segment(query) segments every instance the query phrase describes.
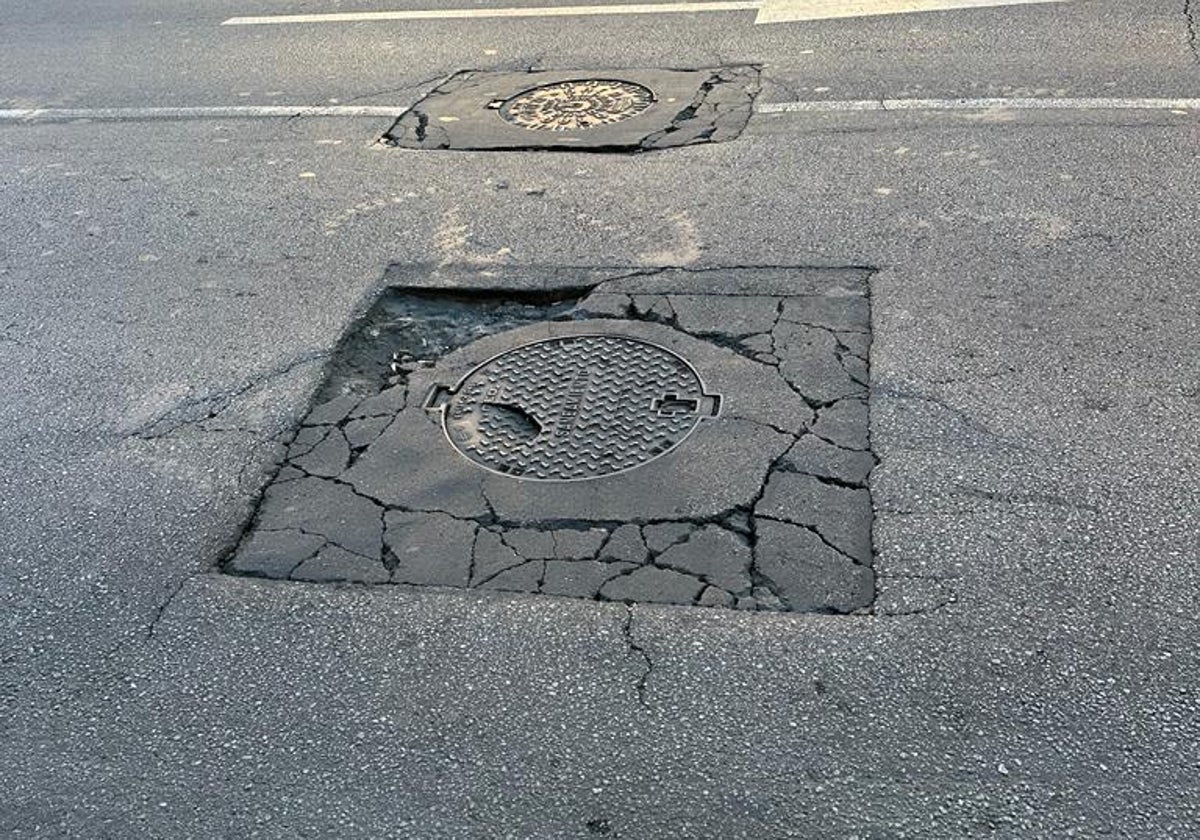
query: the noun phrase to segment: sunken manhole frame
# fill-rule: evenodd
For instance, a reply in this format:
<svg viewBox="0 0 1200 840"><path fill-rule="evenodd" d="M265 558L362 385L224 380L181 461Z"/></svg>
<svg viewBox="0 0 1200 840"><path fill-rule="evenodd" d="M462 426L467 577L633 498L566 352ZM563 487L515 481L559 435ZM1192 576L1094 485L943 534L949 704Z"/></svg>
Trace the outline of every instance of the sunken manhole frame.
<svg viewBox="0 0 1200 840"><path fill-rule="evenodd" d="M787 408L784 419L774 420L780 427L773 427L770 421L762 422L739 416L742 412L733 408L737 406L747 407L752 404L747 401L740 382L745 379L743 371L727 370L721 362L719 368L709 369L715 358L712 354L740 347L738 354L750 358L768 352L758 341L754 342L754 347L742 346L735 330L726 328L731 319L730 306L736 311L747 305L752 305L765 298L777 300L778 308L771 306L775 325L798 325L806 331L809 327L816 329L845 329L854 331L855 327L840 327L836 326L818 327L817 324L828 323L821 319L841 317L827 313L809 313L807 309L788 315L784 310L793 302L802 302L805 298L812 299L814 295L828 304L843 300L860 304L862 308L861 321L857 329L858 337L853 344L861 348L853 351L860 358L861 377L851 377L860 382L864 390L858 394L845 396L851 405L857 404L861 413L861 443L846 442L844 446L847 452L867 461L858 477L850 480L860 491L865 498L863 517L866 556L857 562L843 550L841 560L850 560L859 575L853 602L829 603L826 595L811 603L806 600L798 601L792 596L798 592L793 586L782 602L775 595L781 583L774 573L758 566L758 551L764 548L764 538L774 543L775 548L780 548L779 535L763 534L763 530L774 532L785 530L794 535L804 536L797 527L789 526L787 522L798 522L785 511L772 511L768 507L760 509L760 502L767 506L776 477L782 479L797 474L817 477L820 473L811 472L812 466L780 464L801 451L792 447L788 449L784 458L775 457L770 463L757 495L745 495L748 504L738 503L734 506L724 503L711 509L721 513L710 516L697 511L691 512L675 508L676 515L668 517L653 513L643 508L631 508L619 499L615 504L634 512L626 514L606 514L601 511L586 508L589 512L585 518L574 521L569 513L548 513L544 519L538 519L528 513L542 510L540 503L531 506L522 500L526 491L502 489L530 483L513 481L506 476L492 476L490 482L500 481L500 484L491 484L485 487L503 495L513 492L518 494L506 499L490 496L490 492L483 492L483 507L473 511L454 511L439 504L429 508L420 495L421 479L417 483L417 496L410 496L412 502L387 498L388 491L383 484L363 487L354 475L336 476L331 473L331 478L322 482L314 476L304 477L306 473L298 472L294 465L295 457L291 452L283 459L276 480L264 489L264 495L255 510L253 521L249 522L239 546L231 552L223 563L224 570L230 574L310 582L345 583L386 583L420 587L450 587L456 589L474 589L480 595L488 591L516 594L542 594L605 601L623 601L627 603L690 604L700 606L773 611L875 614L874 560L870 537L871 510L868 479L872 466L878 463L871 450L869 441L867 375L866 367L870 344L870 292L869 279L874 270L853 266L838 269L772 268L754 269L749 268L696 270L666 269L633 276L615 276L615 271L601 272L597 270L589 276L587 269L560 270L555 283L563 291L550 293L544 292L503 292L505 288L521 288L500 286L496 279L489 275L470 284L460 283L458 289L434 290L430 281L415 285L410 283L394 285L376 299L369 312L347 331L339 348L331 359L327 369L330 374L337 366L342 353L371 325L371 315L386 298L408 299L410 293L426 298L444 299L447 295L458 298L466 291L477 301L471 305L485 304L490 299L524 298L523 306L536 309L550 304L557 309L557 314L538 317L526 327L506 326L493 332L484 332L484 339L470 338L461 343L446 345L450 349L440 355L449 366L441 371L434 370L434 362L422 365L418 362L411 375L407 389L412 399L407 403L415 416L428 417L427 413L421 404L420 397L436 383L456 381L479 364L495 355L500 348L523 344L548 335L580 335L586 332L586 325L579 322L599 318L596 324L611 324L611 331L604 329L605 334L625 333L648 338L668 345L672 349L679 348L684 356L692 360L696 368L713 373L715 390L724 394L728 389L729 410L733 411L731 421L736 428L746 429L745 421L752 422L762 432L770 434L769 429L774 428L776 433L783 433L785 428L793 428L791 408ZM767 588L761 589L758 578L754 581L753 593L733 587L723 587L728 591L721 593L715 580L712 586L696 590L694 597L686 595L683 601L666 591L647 594L645 590L632 591L625 589L618 591L603 590L591 593L552 591L551 584L550 566L577 565L574 560L582 562L584 567L596 566L598 561L612 562L611 547L607 540L616 538L620 532L627 534L632 531L637 542L636 532L644 531L643 551L649 546L650 556L641 560L645 571L661 577L672 569L682 567L680 557L675 554L681 539L693 556L682 558L683 563L706 562L713 557L722 555L723 551L702 550L696 543L698 537L719 537L723 534L723 540L743 540L755 554L753 565L745 567L760 576L765 570L768 575ZM271 504L272 492L282 487L291 487L294 494L302 485L312 485L314 481L327 489L320 491L340 494L340 499L329 499L340 503L347 502L357 505L367 504L374 512L361 511L358 520L369 526L373 521L378 529L380 517L378 505L383 505L388 533L384 535L384 564L371 571L362 566L363 555L352 556L346 551L363 551L354 545L346 544L337 535L319 527L309 531L304 522L294 519L289 523L279 523L277 515L280 511L279 503L287 503L279 497ZM333 430L333 434L340 438L341 422L336 418L366 416L359 408L352 409L345 405L338 409L340 398L329 399L335 393L327 388L334 382L327 378L322 387L320 399L301 422L298 433L316 431L313 427L318 426ZM282 566L277 563L272 569L261 565L262 555L251 562L242 549L250 549L252 553L261 547L259 538L274 540L305 540L319 537L316 541L325 545L316 554L296 555L295 560ZM461 536L452 546L440 530L435 534L425 533L425 539L416 541L431 550L435 556L424 557L425 549L420 549L421 554L413 555L408 553L418 548L407 536L398 536L402 543L395 545L390 540L393 517L397 517L399 526L408 527L415 519L427 519L436 529L451 527L476 533L478 538L477 550L470 547L470 542L463 545ZM414 441L415 445L422 450L444 452L438 458L446 462L457 461L463 465L454 471L484 475L491 475L456 455L445 443L435 417L424 421L429 434L436 434L441 446L432 446L432 440L425 443ZM524 565L513 569L503 569L496 574L496 553L509 551L508 545L517 545L510 540L514 534L526 543L521 551ZM803 440L806 444L827 439L822 436L823 417L818 416L814 427L811 420L798 423L790 435L798 445ZM447 577L440 561L463 560L466 555L470 555L470 577L458 582ZM608 533L603 544L595 543L600 549L594 560L587 560L584 555L570 553L579 550L579 539L587 539L598 531ZM395 378L389 380L383 391L364 400L361 394L354 394L350 405L389 403L390 393L395 391ZM694 317L705 308L719 326L714 332L727 334L724 338L713 334L712 329L695 323ZM395 485L393 478L401 480L401 485L408 485L407 472L388 465L386 474L380 473L385 483ZM521 589L523 578L528 578L531 561L543 569L542 576L537 576L536 589ZM565 555L547 555L535 553L547 548L528 544L528 540L534 538L552 545L555 552L564 551ZM691 491L678 499L696 500L699 505L712 505L710 500L701 501L705 495ZM662 543L663 528L670 532L680 529L689 533ZM322 519L312 524L347 524L341 512L333 512L338 521ZM476 577L476 560L484 566L491 562L492 573ZM843 480L835 476L833 482L817 482L825 485L828 491L836 493ZM790 486L784 484L775 495L776 501L787 500ZM808 583L803 583L804 591L798 594L805 600L808 593L817 594ZM772 357L776 350L785 357L789 351L785 345L769 350ZM395 552L405 551L399 567L393 565L397 560ZM669 469L675 471L680 463L691 462L691 458L680 460L675 457L676 466ZM713 307L713 298L724 299L728 303ZM776 365L785 359L765 358L768 364ZM540 499L552 499L554 491L546 487L552 494L540 493ZM651 531L657 532L658 547L654 547L651 538ZM806 400L804 388L797 388L792 398L798 394ZM600 507L614 508L611 498ZM809 542L815 542L816 531L808 534ZM773 379L764 368L763 373L754 375ZM321 507L319 516L326 517L330 512ZM574 486L582 488L592 482L577 482ZM589 278L585 287L578 284L584 277ZM408 557L415 557L418 564L415 568ZM793 537L786 536L786 544L791 546ZM373 552L378 558L379 550L377 542ZM471 327L472 335L478 336L477 328ZM392 440L402 439L403 435L393 435ZM631 584L637 579L640 572L635 572ZM743 431L737 431L736 436L740 441ZM397 410L403 411L403 397ZM659 479L653 478L650 483L656 486ZM414 492L411 487L400 492L409 493ZM621 562L635 562L625 556ZM837 398L837 406L843 405L842 398ZM353 459L350 466L342 469L356 468ZM797 408L804 412L804 405L797 404ZM661 501L655 500L655 506L662 507ZM774 456L765 452L765 457L769 460ZM492 287L496 292L488 292L485 287ZM664 551L673 556L669 559L663 555ZM681 487L692 486L687 482L682 482ZM440 286L444 281L431 279ZM418 266L405 271L419 271ZM395 348L394 343L380 342ZM392 431L403 433L403 429L396 428ZM467 478L470 484L479 480ZM476 288L463 289L463 284ZM691 315L686 314L686 308L691 308ZM719 424L713 424L711 429L716 430ZM718 427L725 428L727 423L723 422ZM761 383L748 387L760 388ZM706 440L712 435L706 430ZM737 321L739 316L733 315L732 320ZM639 471L633 471L633 475L641 475ZM627 579L622 575L620 579L623 583ZM435 366L440 367L443 363L438 361ZM564 510L560 504L555 510ZM420 580L414 579L414 575L421 576ZM594 501L600 501L600 497L593 497ZM835 428L839 421L833 419ZM813 401L812 408L819 407ZM585 498L575 494L576 499ZM736 374L739 379L730 379ZM532 484L547 484L545 481ZM380 334L370 330L374 336ZM760 523L756 529L755 520ZM701 346L709 348L701 351ZM840 448L843 444L833 444ZM756 483L759 478L751 478ZM734 593L733 599L728 593Z"/></svg>
<svg viewBox="0 0 1200 840"><path fill-rule="evenodd" d="M735 140L745 128L760 90L760 65L728 65L706 68L579 68L572 70L532 70L527 72L466 70L456 72L431 89L398 118L379 140L383 145L408 149L464 151L573 151L599 153L632 153ZM614 84L647 90L652 101L635 113L623 111L618 119L584 127L557 130L517 124L499 113L521 98L563 85L585 83Z"/></svg>

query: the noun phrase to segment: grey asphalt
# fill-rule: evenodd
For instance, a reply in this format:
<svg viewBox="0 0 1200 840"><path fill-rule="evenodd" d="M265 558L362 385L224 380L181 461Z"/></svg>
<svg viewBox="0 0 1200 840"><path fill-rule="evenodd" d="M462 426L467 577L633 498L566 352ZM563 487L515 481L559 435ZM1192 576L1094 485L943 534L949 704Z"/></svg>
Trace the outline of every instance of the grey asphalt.
<svg viewBox="0 0 1200 840"><path fill-rule="evenodd" d="M0 125L0 837L729 838L1200 837L1197 607L1200 512L1200 239L1196 235L1200 115L1109 110L1103 113L756 115L738 141L636 156L413 152L374 146L390 119L202 120ZM873 266L872 441L882 462L872 477L879 593L875 616L812 617L250 581L213 572L249 513L281 434L299 420L336 338L397 263L466 276L507 260L519 266L842 265ZM319 10L313 6L213 4L10 2L0 29L0 108L405 101L427 81L466 66L690 66L731 59L767 65L766 99L1009 94L1195 96L1200 82L1181 4L1103 2L752 28L749 16L404 26L385 24L249 32L215 26L225 15Z"/></svg>

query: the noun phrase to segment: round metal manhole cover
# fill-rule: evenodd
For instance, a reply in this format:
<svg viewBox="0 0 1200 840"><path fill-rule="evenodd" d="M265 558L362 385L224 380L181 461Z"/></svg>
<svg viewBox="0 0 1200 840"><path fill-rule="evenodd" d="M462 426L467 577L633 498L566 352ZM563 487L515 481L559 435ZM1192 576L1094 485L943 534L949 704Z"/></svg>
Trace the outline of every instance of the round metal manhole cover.
<svg viewBox="0 0 1200 840"><path fill-rule="evenodd" d="M653 93L646 87L630 82L614 80L592 79L560 82L531 89L515 96L503 103L498 111L506 121L531 130L566 131L585 129L618 122L634 117L648 109L654 102Z"/></svg>
<svg viewBox="0 0 1200 840"><path fill-rule="evenodd" d="M527 343L491 358L466 375L454 389L435 388L426 406L441 410L445 436L458 451L482 468L512 477L535 480L564 481L585 480L623 472L648 463L678 446L703 419L718 415L720 396L706 394L698 373L686 360L667 348L638 339L609 335L578 335Z"/></svg>

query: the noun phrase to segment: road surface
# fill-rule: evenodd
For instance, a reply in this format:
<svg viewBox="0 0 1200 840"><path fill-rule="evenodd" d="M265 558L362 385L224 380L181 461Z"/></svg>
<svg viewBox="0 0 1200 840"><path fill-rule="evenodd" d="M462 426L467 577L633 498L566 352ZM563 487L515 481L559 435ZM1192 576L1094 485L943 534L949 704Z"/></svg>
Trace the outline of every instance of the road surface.
<svg viewBox="0 0 1200 840"><path fill-rule="evenodd" d="M1196 837L1200 820L1197 621L1200 546L1200 240L1195 231L1200 159L1200 60L1186 2L1097 0L756 25L756 11L221 25L232 17L428 9L433 4L276 0L10 0L0 27L0 443L0 837L729 838ZM225 576L212 565L235 541L277 457L275 440L299 422L339 335L385 284L389 264L410 271L516 265L536 287L541 267L859 266L872 270L871 441L880 461L871 479L879 591L873 616L799 616L439 591L268 582ZM760 65L763 86L745 131L734 141L633 155L408 151L375 142L403 110L456 70L679 68Z"/></svg>

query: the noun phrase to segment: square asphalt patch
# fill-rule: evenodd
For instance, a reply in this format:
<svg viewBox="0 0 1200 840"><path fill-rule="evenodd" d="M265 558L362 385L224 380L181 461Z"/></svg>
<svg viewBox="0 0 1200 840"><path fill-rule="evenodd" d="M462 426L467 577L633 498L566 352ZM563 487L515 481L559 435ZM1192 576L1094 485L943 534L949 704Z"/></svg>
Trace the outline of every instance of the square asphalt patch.
<svg viewBox="0 0 1200 840"><path fill-rule="evenodd" d="M702 70L590 70L507 73L460 71L420 100L394 124L382 139L389 144L413 149L632 152L733 139L745 128L759 86L757 69L748 65Z"/></svg>
<svg viewBox="0 0 1200 840"><path fill-rule="evenodd" d="M869 270L857 269L732 269L648 272L556 293L388 288L340 343L316 402L296 433L240 544L223 566L228 573L301 581L471 588L595 599L764 610L846 613L868 610L874 598L869 475L875 463L868 441Z"/></svg>

